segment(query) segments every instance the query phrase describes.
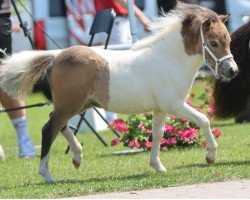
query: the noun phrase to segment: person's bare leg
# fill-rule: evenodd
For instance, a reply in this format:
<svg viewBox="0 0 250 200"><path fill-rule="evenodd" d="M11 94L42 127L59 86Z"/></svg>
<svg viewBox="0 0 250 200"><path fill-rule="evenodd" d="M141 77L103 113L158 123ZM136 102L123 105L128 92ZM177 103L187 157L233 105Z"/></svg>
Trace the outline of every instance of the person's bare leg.
<svg viewBox="0 0 250 200"><path fill-rule="evenodd" d="M20 110L8 112L8 115L11 120L14 127L15 128L18 140L19 152L19 157L33 157L35 156L35 152L34 147L31 140L29 136L27 124L26 113L25 109L20 109ZM20 100L16 100L12 99L6 94L2 91L0 91L0 100L4 108L7 108L20 107L25 105L24 101Z"/></svg>
<svg viewBox="0 0 250 200"><path fill-rule="evenodd" d="M12 99L8 96L7 95L7 94L2 91L0 91L0 100L2 104L6 109L10 108L23 106L25 105L24 101L20 100ZM25 116L26 114L26 113L25 109L20 109L20 110L8 112L8 115L10 119L15 119L19 117Z"/></svg>

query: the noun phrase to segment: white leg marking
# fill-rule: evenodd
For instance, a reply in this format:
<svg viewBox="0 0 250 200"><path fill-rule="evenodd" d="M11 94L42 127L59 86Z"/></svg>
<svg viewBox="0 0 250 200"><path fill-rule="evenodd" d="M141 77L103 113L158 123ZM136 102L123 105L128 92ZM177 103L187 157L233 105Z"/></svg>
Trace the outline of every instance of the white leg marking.
<svg viewBox="0 0 250 200"><path fill-rule="evenodd" d="M164 131L164 127L166 116L166 114L161 112L155 112L153 118L153 124L152 131L153 137L151 153L150 160L150 165L157 171L161 172L165 172L166 170L166 169L162 164L160 160L159 154L160 146L160 142L162 138Z"/></svg>
<svg viewBox="0 0 250 200"><path fill-rule="evenodd" d="M203 114L199 112L190 106L186 103L182 104L184 105L179 105L179 106L174 114L177 114L178 116L182 116L193 121L194 122L201 128L202 128L205 134L207 144L206 147L206 159L208 163L213 163L215 160L216 156L217 146L218 146L215 140L210 127L210 122L208 118Z"/></svg>
<svg viewBox="0 0 250 200"><path fill-rule="evenodd" d="M40 163L39 174L43 177L46 182L55 182L55 180L50 174L48 166L49 162L49 152L45 157L41 159Z"/></svg>
<svg viewBox="0 0 250 200"><path fill-rule="evenodd" d="M83 158L82 151L82 147L81 145L68 126L68 124L65 129L62 132L63 136L65 137L69 144L70 148L73 153L73 163L77 169L79 167Z"/></svg>

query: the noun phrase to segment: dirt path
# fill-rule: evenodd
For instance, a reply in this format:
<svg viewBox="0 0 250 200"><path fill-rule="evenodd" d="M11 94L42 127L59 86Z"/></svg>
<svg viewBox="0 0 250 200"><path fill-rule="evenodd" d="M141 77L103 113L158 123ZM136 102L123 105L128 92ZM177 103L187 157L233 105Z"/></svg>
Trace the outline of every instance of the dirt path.
<svg viewBox="0 0 250 200"><path fill-rule="evenodd" d="M222 182L208 183L204 183L185 186L165 188L159 189L153 189L140 191L122 192L91 195L81 197L76 198L82 199L86 199L84 198L91 199L120 199L118 198L127 199L146 199L153 198L151 199L162 198L202 198L241 198L250 199L250 180L236 180L232 181Z"/></svg>

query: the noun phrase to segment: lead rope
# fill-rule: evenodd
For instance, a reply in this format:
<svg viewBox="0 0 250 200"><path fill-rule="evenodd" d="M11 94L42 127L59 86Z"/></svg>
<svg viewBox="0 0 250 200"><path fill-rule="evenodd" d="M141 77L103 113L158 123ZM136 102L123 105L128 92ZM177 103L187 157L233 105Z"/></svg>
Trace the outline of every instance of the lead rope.
<svg viewBox="0 0 250 200"><path fill-rule="evenodd" d="M37 20L35 18L29 11L25 6L20 0L18 0L19 3L23 8L26 12L31 18L34 24L35 22L38 26L43 32L50 40L50 41L56 45L58 49L63 49L48 33L46 31L38 22L37 24Z"/></svg>

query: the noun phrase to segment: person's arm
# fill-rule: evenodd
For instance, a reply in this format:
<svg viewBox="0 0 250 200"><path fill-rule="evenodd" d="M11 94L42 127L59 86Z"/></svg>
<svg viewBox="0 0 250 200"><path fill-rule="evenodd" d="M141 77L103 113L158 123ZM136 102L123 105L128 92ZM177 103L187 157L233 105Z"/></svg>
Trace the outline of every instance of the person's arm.
<svg viewBox="0 0 250 200"><path fill-rule="evenodd" d="M150 30L148 28L148 26L151 22L151 20L145 15L144 14L136 5L134 5L134 9L135 15L140 21L144 26L146 30ZM119 3L119 4L122 8L127 9L127 0L112 0L115 2Z"/></svg>

